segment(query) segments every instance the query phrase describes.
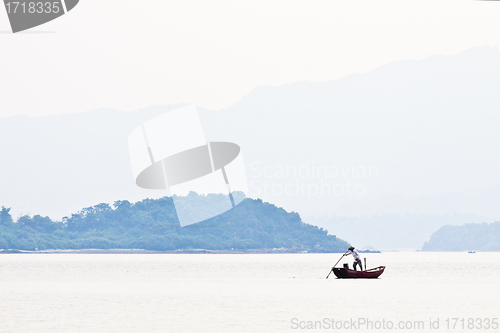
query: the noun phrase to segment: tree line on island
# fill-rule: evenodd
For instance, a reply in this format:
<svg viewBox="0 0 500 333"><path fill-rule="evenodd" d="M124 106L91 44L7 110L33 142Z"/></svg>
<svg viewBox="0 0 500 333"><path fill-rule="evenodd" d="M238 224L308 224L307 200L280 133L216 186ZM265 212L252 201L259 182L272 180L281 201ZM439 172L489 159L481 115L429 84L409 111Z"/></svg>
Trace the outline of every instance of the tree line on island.
<svg viewBox="0 0 500 333"><path fill-rule="evenodd" d="M333 235L329 235L327 230L303 223L299 215L258 199L246 199L234 208L220 215L196 224L180 227L172 197L164 197L159 199L147 199L134 203L124 200L116 201L112 206L105 203L86 208L60 221L53 221L49 217L35 216L22 216L14 221L10 213L10 208L2 207L0 213L0 249L36 250L65 249L140 249L158 251L166 251L200 249L213 250L251 250L283 248L314 252L344 252L349 244ZM214 202L225 199L223 195L213 195ZM190 192L191 196L198 194Z"/></svg>

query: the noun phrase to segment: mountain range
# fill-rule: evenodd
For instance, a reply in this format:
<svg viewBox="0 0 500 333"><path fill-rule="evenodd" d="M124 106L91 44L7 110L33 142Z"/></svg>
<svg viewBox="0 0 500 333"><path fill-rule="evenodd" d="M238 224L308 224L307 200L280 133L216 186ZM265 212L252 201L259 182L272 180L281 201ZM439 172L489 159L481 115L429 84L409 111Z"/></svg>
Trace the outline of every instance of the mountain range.
<svg viewBox="0 0 500 333"><path fill-rule="evenodd" d="M260 86L229 108L217 111L198 108L207 141L232 141L240 146L246 165L250 197L259 198L291 211L299 212L306 222L331 216L335 220L386 215L388 223L380 222L378 230L389 230L404 215L432 215L434 231L444 224L468 222L489 222L500 218L500 180L499 133L500 85L500 53L496 48L480 47L449 56L433 56L420 60L396 61L364 74L355 74L329 82L299 82L277 87ZM127 139L130 131L145 121L183 105L149 106L133 112L103 109L81 113L39 117L17 116L0 119L0 205L11 206L13 215L38 214L60 219L82 207L119 200L139 201L145 198L158 198L168 195L169 191L140 189L135 185L128 154ZM412 227L400 229L397 243L390 240L376 246L386 248L409 246L416 239L411 231L422 222L412 222ZM332 221L330 233L351 240L335 230L336 224ZM360 245L377 244L367 236ZM431 235L429 231L417 239L422 243Z"/></svg>

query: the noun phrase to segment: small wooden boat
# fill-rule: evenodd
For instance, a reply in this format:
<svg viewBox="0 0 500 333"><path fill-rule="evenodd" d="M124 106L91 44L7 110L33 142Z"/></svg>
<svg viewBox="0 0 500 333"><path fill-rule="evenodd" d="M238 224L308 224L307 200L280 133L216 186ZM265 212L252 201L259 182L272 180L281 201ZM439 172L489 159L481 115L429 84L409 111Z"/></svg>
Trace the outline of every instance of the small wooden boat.
<svg viewBox="0 0 500 333"><path fill-rule="evenodd" d="M337 278L377 278L384 272L385 268L385 266L380 266L378 267L363 271L358 271L350 269L345 267L339 268L333 268L333 271Z"/></svg>

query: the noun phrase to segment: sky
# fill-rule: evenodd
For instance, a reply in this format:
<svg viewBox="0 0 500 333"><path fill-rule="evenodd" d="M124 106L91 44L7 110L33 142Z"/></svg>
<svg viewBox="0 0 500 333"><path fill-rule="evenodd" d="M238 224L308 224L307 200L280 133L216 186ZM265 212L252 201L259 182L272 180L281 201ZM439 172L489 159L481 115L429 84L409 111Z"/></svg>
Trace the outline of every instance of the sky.
<svg viewBox="0 0 500 333"><path fill-rule="evenodd" d="M354 73L365 73L384 64L403 59L422 59L430 56L455 54L475 46L500 46L500 1L359 1L355 2L325 1L203 1L149 2L125 0L113 1L82 0L72 11L55 20L21 33L11 34L5 9L0 10L0 117L19 115L39 116L81 112L103 108L131 111L152 105L187 103L214 110L230 107L258 86L265 85L276 86L299 81L329 81Z"/></svg>

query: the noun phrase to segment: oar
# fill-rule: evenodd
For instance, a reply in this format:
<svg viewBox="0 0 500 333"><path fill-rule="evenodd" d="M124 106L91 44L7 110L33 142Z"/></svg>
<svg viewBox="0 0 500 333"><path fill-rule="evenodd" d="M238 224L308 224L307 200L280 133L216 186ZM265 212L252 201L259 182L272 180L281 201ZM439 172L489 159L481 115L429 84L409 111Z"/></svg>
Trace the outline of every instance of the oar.
<svg viewBox="0 0 500 333"><path fill-rule="evenodd" d="M329 276L333 270L333 269L344 256L349 250L345 252L340 258L337 262L332 268L326 278L327 280Z"/></svg>

